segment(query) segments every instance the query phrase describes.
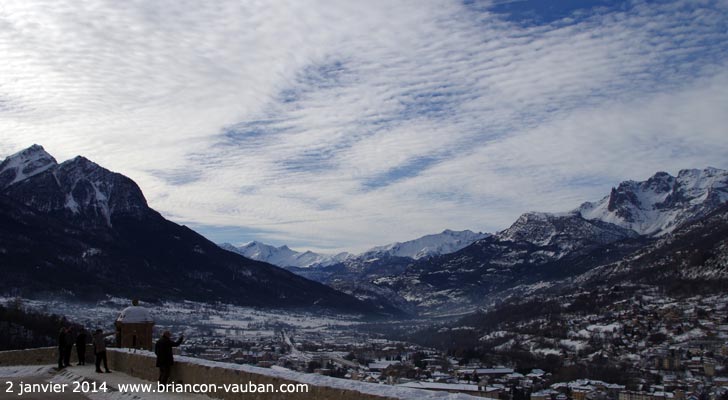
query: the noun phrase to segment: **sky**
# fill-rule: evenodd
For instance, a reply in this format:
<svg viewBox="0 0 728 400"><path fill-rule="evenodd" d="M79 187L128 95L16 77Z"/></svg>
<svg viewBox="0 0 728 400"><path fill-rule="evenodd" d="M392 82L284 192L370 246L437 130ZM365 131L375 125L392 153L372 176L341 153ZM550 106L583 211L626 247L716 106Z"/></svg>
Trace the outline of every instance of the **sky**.
<svg viewBox="0 0 728 400"><path fill-rule="evenodd" d="M151 206L171 220L187 225L216 242L244 243L252 240L323 252L362 251L376 245L408 240L447 229L492 232L506 228L526 211L566 211L601 198L622 180L644 180L660 170L675 174L682 168L728 167L728 1L447 1L443 0L285 1L88 0L4 0L0 6L0 157L38 143L60 161L81 155L137 181Z"/></svg>

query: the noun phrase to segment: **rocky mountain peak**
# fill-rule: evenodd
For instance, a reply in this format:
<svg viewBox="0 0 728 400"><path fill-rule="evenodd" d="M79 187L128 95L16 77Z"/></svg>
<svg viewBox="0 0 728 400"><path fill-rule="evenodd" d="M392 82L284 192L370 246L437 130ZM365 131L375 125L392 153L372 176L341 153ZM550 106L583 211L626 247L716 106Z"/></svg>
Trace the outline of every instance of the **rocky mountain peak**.
<svg viewBox="0 0 728 400"><path fill-rule="evenodd" d="M28 148L7 157L0 165L0 189L3 189L11 185L29 178L57 165L56 160L39 145L35 144Z"/></svg>
<svg viewBox="0 0 728 400"><path fill-rule="evenodd" d="M522 215L507 229L495 235L498 239L516 242L525 242L540 246L555 246L559 252L571 251L577 248L593 244L604 244L629 237L634 234L628 230L612 224L586 220L577 212L561 213L528 212Z"/></svg>
<svg viewBox="0 0 728 400"><path fill-rule="evenodd" d="M665 172L659 172L643 182L626 181L611 190L610 195L597 202L584 204L576 210L586 219L597 220L612 223L645 235L660 235L670 232L680 225L705 215L728 200L728 171L710 167L702 170L696 169L681 170L676 178Z"/></svg>
<svg viewBox="0 0 728 400"><path fill-rule="evenodd" d="M0 190L6 195L28 206L44 212L49 212L71 218L84 225L92 225L101 224L111 226L113 217L125 215L139 217L150 211L140 188L130 179L118 173L110 171L83 157L79 156L60 164L40 146L34 145L27 149L8 157L0 166Z"/></svg>
<svg viewBox="0 0 728 400"><path fill-rule="evenodd" d="M646 186L652 190L657 193L663 193L671 191L674 185L676 178L672 176L666 172L658 172L647 180L645 183Z"/></svg>

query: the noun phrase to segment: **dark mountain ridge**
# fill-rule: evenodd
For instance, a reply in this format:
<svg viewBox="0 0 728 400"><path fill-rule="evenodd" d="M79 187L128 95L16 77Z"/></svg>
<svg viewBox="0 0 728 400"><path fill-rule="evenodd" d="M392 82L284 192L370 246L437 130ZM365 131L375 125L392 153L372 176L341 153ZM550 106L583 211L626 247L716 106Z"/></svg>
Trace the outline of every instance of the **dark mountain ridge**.
<svg viewBox="0 0 728 400"><path fill-rule="evenodd" d="M363 313L395 311L377 308L319 283L310 281L272 265L248 259L222 249L190 229L167 220L148 206L140 189L132 180L120 174L109 171L80 156L59 164L38 145L7 158L0 166L0 267L5 278L0 283L0 290L20 295L56 294L61 293L83 299L97 299L108 294L154 300L186 299L200 301L218 301L250 306L273 307L318 307Z"/></svg>

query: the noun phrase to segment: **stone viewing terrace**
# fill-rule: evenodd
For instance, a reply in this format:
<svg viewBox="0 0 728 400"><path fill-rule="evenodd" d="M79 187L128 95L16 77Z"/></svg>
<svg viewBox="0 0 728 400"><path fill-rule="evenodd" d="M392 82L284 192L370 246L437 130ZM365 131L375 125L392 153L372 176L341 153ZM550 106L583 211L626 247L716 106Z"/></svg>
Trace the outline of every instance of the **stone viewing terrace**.
<svg viewBox="0 0 728 400"><path fill-rule="evenodd" d="M457 400L478 399L470 395L422 390L333 378L315 374L308 374L282 369L271 369L245 365L216 362L181 356L175 358L172 379L176 384L205 389L206 394L142 392L141 386L127 386L137 384L156 389L158 370L155 366L155 356L152 352L128 349L108 349L109 366L113 372L109 374L94 373L94 363L87 361L86 366L77 366L72 358L72 366L59 371L54 368L57 358L57 348L43 348L0 352L0 381L3 385L0 391L0 399L91 399L96 400L117 399L208 399L212 398L262 400L291 399L311 399L332 400L337 399L371 400L380 399ZM20 394L21 386L35 383L36 392ZM104 381L108 390L106 393L88 393L96 384L97 389ZM49 382L66 386L62 393L47 386ZM82 385L89 390L73 393L74 386ZM299 391L296 393L284 393L280 388ZM262 387L274 389L265 393L261 392ZM250 390L249 382L256 386L256 391ZM241 388L247 392L236 391L231 388ZM7 391L11 385L5 382L12 382L12 392ZM218 390L208 390L214 385Z"/></svg>

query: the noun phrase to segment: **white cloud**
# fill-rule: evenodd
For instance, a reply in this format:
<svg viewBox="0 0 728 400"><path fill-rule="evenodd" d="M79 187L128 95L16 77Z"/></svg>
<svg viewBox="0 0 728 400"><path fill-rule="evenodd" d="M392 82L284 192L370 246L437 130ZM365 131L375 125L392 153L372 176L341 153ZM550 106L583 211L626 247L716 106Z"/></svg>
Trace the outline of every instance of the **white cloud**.
<svg viewBox="0 0 728 400"><path fill-rule="evenodd" d="M504 229L519 213L529 210L563 210L600 197L622 179L643 179L657 171L711 165L725 168L728 58L725 3L716 2L633 3L626 11L607 10L545 25L524 26L455 2L281 2L277 3L154 1L109 2L31 1L4 1L0 13L0 155L40 142L60 160L80 153L137 181L154 207L177 221L199 225L236 226L262 233L257 239L306 247L355 250L450 228L485 230Z"/></svg>

